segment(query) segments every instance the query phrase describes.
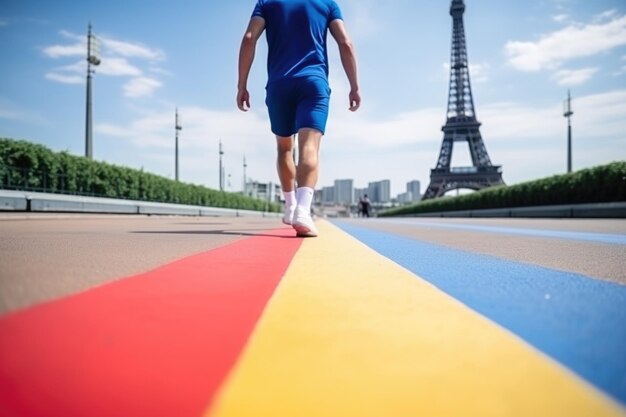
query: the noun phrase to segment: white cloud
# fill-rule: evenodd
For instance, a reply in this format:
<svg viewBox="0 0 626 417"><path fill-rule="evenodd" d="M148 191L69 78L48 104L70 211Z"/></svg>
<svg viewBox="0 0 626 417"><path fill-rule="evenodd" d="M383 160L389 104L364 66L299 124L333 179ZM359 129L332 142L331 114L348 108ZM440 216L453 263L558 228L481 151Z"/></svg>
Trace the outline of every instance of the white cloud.
<svg viewBox="0 0 626 417"><path fill-rule="evenodd" d="M77 56L86 56L87 52L86 47L83 43L78 43L70 45L54 45L43 49L44 54L52 58L70 57Z"/></svg>
<svg viewBox="0 0 626 417"><path fill-rule="evenodd" d="M171 76L173 75L171 72L159 67L151 67L150 66L149 71L155 74L167 76Z"/></svg>
<svg viewBox="0 0 626 417"><path fill-rule="evenodd" d="M569 15L567 14L560 14L555 16L554 16L551 18L555 21L560 23L565 21L569 19Z"/></svg>
<svg viewBox="0 0 626 417"><path fill-rule="evenodd" d="M162 86L161 82L155 79L144 77L138 77L130 80L124 87L124 96L131 98L135 98L148 97L152 95L154 91Z"/></svg>
<svg viewBox="0 0 626 417"><path fill-rule="evenodd" d="M154 62L165 59L165 55L161 50L147 47L138 43L115 40L107 36L97 36L101 47L101 64L92 68L100 75L106 76L133 77L123 86L123 92L126 97L131 98L149 97L164 84L154 77L148 77L144 75L144 70L140 67L141 61L149 61L147 71L156 74L164 75L168 72L155 66ZM77 35L68 31L60 31L61 36L76 42L68 45L53 45L43 49L44 54L52 58L63 58L86 55L86 36ZM82 83L83 74L86 70L86 62L80 61L71 65L60 67L46 74L45 78L53 81L68 84L75 84Z"/></svg>
<svg viewBox="0 0 626 417"><path fill-rule="evenodd" d="M479 115L479 119L483 122L483 130L489 132L489 136L498 140L525 139L534 140L562 134L564 121L562 103L558 102L552 105L542 106L524 106L514 103L497 103L484 106ZM613 136L621 136L626 143L626 120L623 116L626 112L626 90L618 90L610 92L579 97L574 96L572 100L574 113L573 119L577 132L586 136L599 138ZM626 146L623 151L626 158Z"/></svg>
<svg viewBox="0 0 626 417"><path fill-rule="evenodd" d="M65 74L53 73L55 72L50 72L45 74L45 78L54 81L64 84L81 84L85 82L85 78L78 75Z"/></svg>
<svg viewBox="0 0 626 417"><path fill-rule="evenodd" d="M469 64L469 70L472 82L477 83L485 83L489 81L489 75L490 65L487 63L480 64Z"/></svg>
<svg viewBox="0 0 626 417"><path fill-rule="evenodd" d="M626 113L626 90L618 90L612 92L581 97L579 98L574 97L572 106L574 113L573 119L578 132L591 139L595 138L600 139L607 137L613 136L621 138L623 146L613 150L614 154L614 159L626 159L626 119L624 116Z"/></svg>
<svg viewBox="0 0 626 417"><path fill-rule="evenodd" d="M81 60L72 64L59 67L55 70L66 72L68 72L80 74L86 74L87 64L86 60Z"/></svg>
<svg viewBox="0 0 626 417"><path fill-rule="evenodd" d="M91 67L99 74L109 76L124 76L139 77L143 74L140 69L132 65L124 58L107 57L102 59L100 65ZM54 81L66 84L78 84L83 82L87 65L86 61L81 60L72 64L56 68L52 71L46 74L44 78Z"/></svg>
<svg viewBox="0 0 626 417"><path fill-rule="evenodd" d="M555 32L542 36L537 42L509 41L506 45L506 51L509 57L509 62L516 68L523 71L538 71L544 69L554 69L571 59L592 56L619 46L626 45L626 15L602 24L594 24L582 25L574 24Z"/></svg>
<svg viewBox="0 0 626 417"><path fill-rule="evenodd" d="M595 23L599 23L605 21L610 20L616 16L617 14L617 10L613 9L601 13L595 16L594 17L593 22Z"/></svg>
<svg viewBox="0 0 626 417"><path fill-rule="evenodd" d="M125 58L104 57L101 59L101 63L97 68L97 72L100 74L114 76L129 76L136 77L142 75L142 71L138 68L129 63Z"/></svg>
<svg viewBox="0 0 626 417"><path fill-rule="evenodd" d="M583 84L591 78L600 68L595 67L593 68L587 68L576 70L561 70L555 73L553 77L557 82L558 85L567 86L574 86Z"/></svg>
<svg viewBox="0 0 626 417"><path fill-rule="evenodd" d="M60 29L59 34L65 38L72 39L78 41L83 41L86 46L86 35L79 35L69 31L65 30L61 30Z"/></svg>
<svg viewBox="0 0 626 417"><path fill-rule="evenodd" d="M100 36L96 35L103 53L113 56L120 56L126 58L137 58L152 61L160 61L166 58L163 51L147 47L137 43L116 40L105 36ZM47 56L54 58L85 55L87 49L86 36L78 35L64 30L59 33L64 37L76 41L75 43L68 45L54 45L44 48L43 51Z"/></svg>
<svg viewBox="0 0 626 417"><path fill-rule="evenodd" d="M165 57L164 51L149 48L140 44L116 40L106 37L102 37L101 40L103 47L115 54L130 58L139 58L157 61L163 60Z"/></svg>
<svg viewBox="0 0 626 417"><path fill-rule="evenodd" d="M9 108L5 104L5 103L0 102L0 119L14 120L18 120L23 119L23 115L21 114L17 111L15 109Z"/></svg>
<svg viewBox="0 0 626 417"><path fill-rule="evenodd" d="M248 177L262 181L276 181L274 168L275 152L274 138L269 129L269 124L265 115L254 110L244 113L237 110L219 111L196 107L182 106L178 109L183 129L179 133L179 139L181 170L181 180L205 184L217 189L219 173L217 166L219 140L223 143L225 153L224 160L226 172L232 174L231 182L236 189L242 181L241 168L244 153L248 162ZM118 138L129 142L129 146L139 149L140 158L135 158L128 164L138 167L149 163L153 165L148 169L161 175L173 177L174 129L174 107L169 110L145 113L127 126L99 123L93 128L99 136L108 136L113 139Z"/></svg>
<svg viewBox="0 0 626 417"><path fill-rule="evenodd" d="M97 133L109 136L116 137L128 138L132 138L134 132L126 128L117 126L111 124L105 123L100 123L95 126L95 130Z"/></svg>
<svg viewBox="0 0 626 417"><path fill-rule="evenodd" d="M360 114L353 114L347 113L347 109L343 108L334 112L335 116L329 121L329 131L333 137L339 138L337 146L341 149L358 149L364 147L371 149L386 149L400 146L432 141L434 137L438 137L443 120L444 109L434 108L421 109L398 114L389 119L377 119L369 117L366 113Z"/></svg>
<svg viewBox="0 0 626 417"><path fill-rule="evenodd" d="M218 111L196 107L187 107L183 106L178 108L179 121L183 128L180 135L186 146L197 149L207 149L211 147L209 138L221 139L231 144L229 148L241 151L248 149L252 152L256 151L258 145L266 146L267 138L273 136L269 132L269 125L264 116L252 111L243 113L235 109L228 111ZM109 124L101 124L97 126L100 132L114 136L130 138L137 145L143 147L169 147L172 142L175 120L174 107L170 110L150 112L140 116L128 126L117 126Z"/></svg>

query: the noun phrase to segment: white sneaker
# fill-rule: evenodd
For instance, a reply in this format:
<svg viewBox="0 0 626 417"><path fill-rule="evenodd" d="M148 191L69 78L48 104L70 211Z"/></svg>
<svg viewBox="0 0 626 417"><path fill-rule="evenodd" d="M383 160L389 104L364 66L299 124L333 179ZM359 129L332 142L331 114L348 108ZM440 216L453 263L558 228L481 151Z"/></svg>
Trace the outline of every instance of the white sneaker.
<svg viewBox="0 0 626 417"><path fill-rule="evenodd" d="M282 218L282 222L287 225L292 225L293 223L294 216L295 210L295 206L291 208L284 207L284 213Z"/></svg>
<svg viewBox="0 0 626 417"><path fill-rule="evenodd" d="M317 237L318 233L317 229L311 216L307 213L303 213L297 209L292 224L293 227L296 231L296 237Z"/></svg>

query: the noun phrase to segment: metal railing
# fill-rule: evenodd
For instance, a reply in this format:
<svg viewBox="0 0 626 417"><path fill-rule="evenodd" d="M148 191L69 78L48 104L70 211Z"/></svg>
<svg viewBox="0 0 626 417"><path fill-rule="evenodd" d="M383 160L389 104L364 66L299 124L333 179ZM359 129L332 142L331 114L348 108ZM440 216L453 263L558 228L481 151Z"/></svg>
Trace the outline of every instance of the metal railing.
<svg viewBox="0 0 626 417"><path fill-rule="evenodd" d="M79 178L81 174L69 174L62 172L52 173L46 170L40 170L29 167L19 167L7 165L0 165L0 189L20 191L41 192L46 193L90 197L113 198L125 200L146 200L141 198L131 198L127 196L118 188L113 196L96 190L102 187L101 180L94 176L95 181L90 181L90 177ZM75 186L69 186L73 183L77 183Z"/></svg>

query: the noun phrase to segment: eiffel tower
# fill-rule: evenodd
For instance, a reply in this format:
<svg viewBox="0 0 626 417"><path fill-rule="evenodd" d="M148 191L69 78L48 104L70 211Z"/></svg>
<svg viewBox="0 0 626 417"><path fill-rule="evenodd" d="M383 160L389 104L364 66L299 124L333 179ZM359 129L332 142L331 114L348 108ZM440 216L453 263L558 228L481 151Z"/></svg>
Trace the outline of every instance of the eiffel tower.
<svg viewBox="0 0 626 417"><path fill-rule="evenodd" d="M469 75L467 52L463 19L465 8L464 0L452 0L450 14L453 19L452 50L451 54L449 94L447 110L447 122L442 128L444 136L436 168L431 169L431 181L423 197L424 200L443 196L446 192L461 188L477 190L503 184L501 166L494 166L491 162L479 130L481 123L477 121L475 111ZM469 146L473 167L450 168L453 147L456 142L467 142Z"/></svg>

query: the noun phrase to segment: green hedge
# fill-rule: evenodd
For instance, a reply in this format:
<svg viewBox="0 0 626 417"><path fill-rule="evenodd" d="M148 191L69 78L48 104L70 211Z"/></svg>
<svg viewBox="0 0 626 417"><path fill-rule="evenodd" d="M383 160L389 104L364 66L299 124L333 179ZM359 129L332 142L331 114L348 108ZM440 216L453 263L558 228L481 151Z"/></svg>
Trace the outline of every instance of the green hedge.
<svg viewBox="0 0 626 417"><path fill-rule="evenodd" d="M72 155L66 152L54 152L44 146L24 141L0 138L0 188L39 191L146 201L263 211L267 210L275 212L281 211L277 204L244 196L240 194L223 192L196 185L178 182L139 170L117 166Z"/></svg>
<svg viewBox="0 0 626 417"><path fill-rule="evenodd" d="M582 170L570 174L560 175L514 185L494 187L470 194L454 197L427 200L413 205L390 209L380 213L380 217L434 212L534 206L573 204L626 201L626 160Z"/></svg>

